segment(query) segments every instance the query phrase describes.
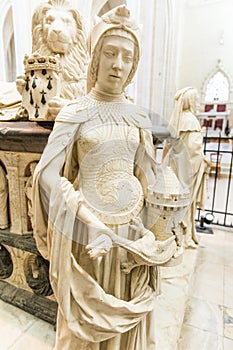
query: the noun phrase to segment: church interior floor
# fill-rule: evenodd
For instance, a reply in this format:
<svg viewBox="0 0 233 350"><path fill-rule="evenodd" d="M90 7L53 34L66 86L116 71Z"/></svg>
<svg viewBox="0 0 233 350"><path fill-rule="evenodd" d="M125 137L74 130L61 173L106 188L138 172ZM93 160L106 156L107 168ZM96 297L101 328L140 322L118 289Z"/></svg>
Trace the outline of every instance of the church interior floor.
<svg viewBox="0 0 233 350"><path fill-rule="evenodd" d="M209 234L199 234L199 246L194 271L190 285L181 334L179 350L233 350L233 231L221 230L215 226L213 235Z"/></svg>
<svg viewBox="0 0 233 350"><path fill-rule="evenodd" d="M199 234L199 246L196 252L196 258L192 278L190 279L186 304L177 350L233 350L233 232L216 226L214 228L214 234ZM0 301L0 350L22 350L26 349L43 350L49 350L53 348L55 337L54 327L46 322L42 321L23 311L13 306ZM167 348L159 348L155 350L171 350Z"/></svg>

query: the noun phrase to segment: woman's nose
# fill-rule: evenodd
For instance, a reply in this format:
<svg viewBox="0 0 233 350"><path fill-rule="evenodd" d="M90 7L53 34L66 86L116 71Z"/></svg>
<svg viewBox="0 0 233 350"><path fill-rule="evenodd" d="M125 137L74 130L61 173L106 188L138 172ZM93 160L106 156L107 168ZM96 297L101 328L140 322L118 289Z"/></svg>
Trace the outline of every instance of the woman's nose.
<svg viewBox="0 0 233 350"><path fill-rule="evenodd" d="M118 54L115 58L115 60L113 64L113 68L116 69L122 69L122 63L123 63L122 59L122 55L120 54Z"/></svg>

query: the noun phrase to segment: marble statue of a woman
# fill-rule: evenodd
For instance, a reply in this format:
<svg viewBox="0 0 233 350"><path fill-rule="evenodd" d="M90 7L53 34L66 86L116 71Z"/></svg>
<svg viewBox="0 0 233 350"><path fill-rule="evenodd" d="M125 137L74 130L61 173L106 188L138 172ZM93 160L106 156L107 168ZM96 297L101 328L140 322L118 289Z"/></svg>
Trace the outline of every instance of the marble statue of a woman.
<svg viewBox="0 0 233 350"><path fill-rule="evenodd" d="M86 96L72 102L62 109L57 118L55 125L40 161L35 170L33 186L34 234L41 254L50 261L50 279L58 305L57 335L55 349L64 350L81 349L106 350L147 350L155 348L155 337L153 308L159 285L158 265L166 264L176 253L177 247L174 235L164 241L156 241L153 233L146 228L145 201L148 186L155 181L155 163L150 120L145 111L125 98L124 90L134 76L140 55L139 28L136 22L131 18L130 11L124 6L119 6L104 15L94 27L90 35L91 58L88 76L90 91Z"/></svg>
<svg viewBox="0 0 233 350"><path fill-rule="evenodd" d="M184 246L192 248L196 248L198 243L195 227L195 214L197 206L203 210L207 192L207 183L210 163L203 153L203 139L200 124L196 116L198 103L198 93L196 89L192 87L185 87L185 88L178 90L175 96L175 106L169 123L169 127L172 138L168 140L165 144L163 152L163 162L169 162L182 185L190 191L190 206L189 206L183 221L184 233Z"/></svg>

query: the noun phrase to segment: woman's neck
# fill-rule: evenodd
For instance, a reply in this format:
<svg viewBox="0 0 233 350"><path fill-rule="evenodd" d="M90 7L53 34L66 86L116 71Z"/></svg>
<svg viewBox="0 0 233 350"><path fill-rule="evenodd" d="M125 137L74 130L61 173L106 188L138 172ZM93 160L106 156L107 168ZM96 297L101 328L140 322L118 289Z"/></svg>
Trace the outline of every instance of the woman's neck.
<svg viewBox="0 0 233 350"><path fill-rule="evenodd" d="M120 102L124 101L125 98L123 93L115 94L107 93L102 91L95 88L92 88L90 93L91 97L92 97L97 100L103 102Z"/></svg>

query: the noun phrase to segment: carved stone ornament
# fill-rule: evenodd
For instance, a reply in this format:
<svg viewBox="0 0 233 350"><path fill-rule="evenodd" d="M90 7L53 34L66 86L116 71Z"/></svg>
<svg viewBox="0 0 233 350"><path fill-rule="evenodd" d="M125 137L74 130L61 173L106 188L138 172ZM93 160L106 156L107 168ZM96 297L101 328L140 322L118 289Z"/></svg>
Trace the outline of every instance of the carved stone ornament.
<svg viewBox="0 0 233 350"><path fill-rule="evenodd" d="M80 97L86 94L86 72L89 59L88 55L86 42L87 40L83 23L80 13L75 9L69 1L61 0L49 0L38 5L33 13L32 22L32 53L38 52L42 55L54 56L59 55L62 67L61 74L61 80L60 103L62 108L65 102L61 99L67 99L69 100Z"/></svg>
<svg viewBox="0 0 233 350"><path fill-rule="evenodd" d="M30 184L32 180L32 170L28 167L33 168L40 158L40 153L27 152L23 152L23 149L30 145L31 152L35 149L39 150L39 148L45 141L38 137L36 138L32 138L25 136L27 131L29 136L30 134L26 128L26 122L21 122L23 125L17 129L16 123L12 123L17 130L17 132L22 141L13 143L11 140L11 146L19 149L19 152L0 150L0 159L3 165L0 169L0 207L2 211L0 214L0 222L7 224L5 219L4 223L3 220L4 207L3 203L7 203L6 193L8 197L8 206L5 210L5 214L8 212L8 222L7 226L10 227L10 232L16 234L28 234L32 230L30 222L31 216L31 210L29 198L31 189ZM7 135L11 131L9 126L10 122L5 128L9 128L7 134L0 140L0 144L7 147L9 143ZM1 182L1 168L2 170L2 175L6 174L3 178L6 178L8 183L8 194L4 189L3 182ZM0 225L0 229L4 229L4 225ZM3 174L3 166L6 170ZM27 173L24 172L28 169ZM29 121L28 124L32 124ZM21 144L23 148L20 148ZM7 171L7 178L6 176Z"/></svg>
<svg viewBox="0 0 233 350"><path fill-rule="evenodd" d="M181 184L170 166L167 166L161 173L156 182L153 186L148 188L148 196L146 200L147 206L147 227L154 232L157 239L160 240L164 240L173 235L173 233L179 226L180 221L182 221L188 206L190 202L190 194L188 189L182 187ZM181 237L178 239L181 240Z"/></svg>
<svg viewBox="0 0 233 350"><path fill-rule="evenodd" d="M182 243L183 237L183 229L181 223L190 202L190 193L187 188L183 188L171 167L167 166L163 170L154 185L148 188L148 195L146 201L147 211L147 226L155 235L157 240L161 240L163 241L175 235L177 245L179 248L174 260L173 257L165 266L174 266L178 264L182 261L183 253Z"/></svg>
<svg viewBox="0 0 233 350"><path fill-rule="evenodd" d="M28 284L28 286L32 289L35 294L39 295L48 296L53 294L53 291L50 284L49 279L49 262L46 260L42 258L44 257L33 255L35 254L30 254L26 260L25 261L24 269L25 271L26 280Z"/></svg>
<svg viewBox="0 0 233 350"><path fill-rule="evenodd" d="M11 276L11 275L13 271L13 265L10 253L8 251L4 246L0 244L0 279L5 279Z"/></svg>
<svg viewBox="0 0 233 350"><path fill-rule="evenodd" d="M0 229L5 229L9 226L8 211L8 183L7 176L3 168L0 163L0 209Z"/></svg>
<svg viewBox="0 0 233 350"><path fill-rule="evenodd" d="M26 183L25 184L25 192L27 203L27 207L28 211L27 211L30 223L31 228L33 224L33 217L32 200L32 190L33 178L33 174L35 170L35 168L38 162L34 161L29 164L30 171L30 175L27 179Z"/></svg>
<svg viewBox="0 0 233 350"><path fill-rule="evenodd" d="M24 89L22 95L22 104L27 110L29 115L29 119L33 121L50 120L50 117L48 111L48 102L55 96L60 95L60 73L61 67L59 62L56 57L48 56L43 56L36 53L30 57L26 55L24 59L25 73L25 84Z"/></svg>

